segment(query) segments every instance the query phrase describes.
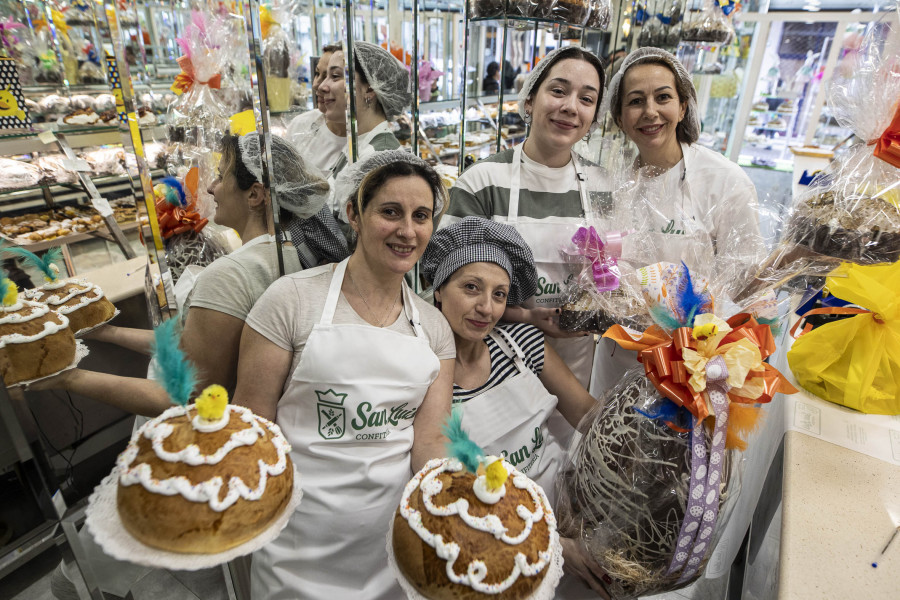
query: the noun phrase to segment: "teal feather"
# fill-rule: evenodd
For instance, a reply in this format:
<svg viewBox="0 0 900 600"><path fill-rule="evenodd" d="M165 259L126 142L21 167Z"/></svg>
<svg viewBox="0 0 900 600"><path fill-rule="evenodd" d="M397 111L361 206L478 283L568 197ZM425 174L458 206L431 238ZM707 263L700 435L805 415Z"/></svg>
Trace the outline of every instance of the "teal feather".
<svg viewBox="0 0 900 600"><path fill-rule="evenodd" d="M153 352L160 375L160 382L173 403L184 406L189 402L197 384L197 372L195 367L185 355L180 346L181 331L180 326L180 320L177 316L169 319L154 329Z"/></svg>
<svg viewBox="0 0 900 600"><path fill-rule="evenodd" d="M756 317L757 322L769 326L773 336L777 338L781 332L781 320L777 317L772 318Z"/></svg>
<svg viewBox="0 0 900 600"><path fill-rule="evenodd" d="M462 408L455 407L447 421L442 428L444 435L448 438L447 451L450 456L460 461L468 471L475 474L484 457L484 452L475 442L471 440L461 424L462 416Z"/></svg>
<svg viewBox="0 0 900 600"><path fill-rule="evenodd" d="M661 305L655 305L650 307L650 315L654 322L665 330L670 332L675 330L682 326L679 320L675 318L665 306Z"/></svg>
<svg viewBox="0 0 900 600"><path fill-rule="evenodd" d="M9 286L11 282L8 278L6 273L0 270L0 303L5 297L9 290Z"/></svg>
<svg viewBox="0 0 900 600"><path fill-rule="evenodd" d="M23 248L15 246L2 247L1 253L15 256L21 258L28 264L42 272L49 281L56 281L60 275L51 269L51 265L62 259L62 251L58 246L47 250L41 258L33 253Z"/></svg>

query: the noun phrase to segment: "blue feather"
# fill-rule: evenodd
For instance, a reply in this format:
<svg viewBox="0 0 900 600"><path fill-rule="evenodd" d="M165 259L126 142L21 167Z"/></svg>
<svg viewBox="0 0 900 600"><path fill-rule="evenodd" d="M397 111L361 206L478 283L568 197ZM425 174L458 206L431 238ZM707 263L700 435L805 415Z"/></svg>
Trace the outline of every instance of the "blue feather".
<svg viewBox="0 0 900 600"><path fill-rule="evenodd" d="M677 291L676 300L677 313L679 317L684 319L682 326L692 327L694 318L705 302L705 300L702 292L699 294L694 291L693 284L689 269L682 260L682 266L684 270L684 279L683 277L684 288Z"/></svg>
<svg viewBox="0 0 900 600"><path fill-rule="evenodd" d="M0 271L0 304L2 301L6 296L6 295L9 290L9 286L11 282L5 272Z"/></svg>
<svg viewBox="0 0 900 600"><path fill-rule="evenodd" d="M23 248L15 246L8 246L1 249L0 253L6 254L10 254L23 259L26 263L41 271L49 281L56 281L59 273L52 271L51 266L62 258L62 251L58 246L50 249L41 257Z"/></svg>
<svg viewBox="0 0 900 600"><path fill-rule="evenodd" d="M169 204L175 205L179 205L183 207L187 205L186 200L186 196L182 184L174 177L169 176L161 179L161 183L174 190L177 195L177 202L174 202L167 192L166 199Z"/></svg>
<svg viewBox="0 0 900 600"><path fill-rule="evenodd" d="M189 361L180 347L180 339L181 335L179 318L177 316L169 319L157 327L154 331L153 353L161 376L160 380L172 403L184 406L188 403L197 384L197 372L195 366Z"/></svg>
<svg viewBox="0 0 900 600"><path fill-rule="evenodd" d="M480 463L484 457L484 452L475 442L471 440L461 424L462 416L462 408L455 407L447 421L442 428L443 433L449 440L446 447L448 454L462 463L468 471L475 474Z"/></svg>
<svg viewBox="0 0 900 600"><path fill-rule="evenodd" d="M685 409L667 398L662 398L655 407L657 412L653 413L642 410L634 406L634 410L640 414L652 420L659 420L665 423L671 423L684 428L683 424L690 413Z"/></svg>

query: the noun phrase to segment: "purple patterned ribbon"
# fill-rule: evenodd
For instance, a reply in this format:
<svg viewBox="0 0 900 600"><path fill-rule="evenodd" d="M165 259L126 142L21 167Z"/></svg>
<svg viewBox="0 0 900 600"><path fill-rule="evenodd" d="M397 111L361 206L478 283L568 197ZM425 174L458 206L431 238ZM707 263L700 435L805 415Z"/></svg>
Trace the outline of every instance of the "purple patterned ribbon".
<svg viewBox="0 0 900 600"><path fill-rule="evenodd" d="M706 364L707 390L715 419L712 441L708 458L702 421L696 421L691 433L691 448L692 454L689 502L678 538L676 550L668 569L667 575L683 570L678 582L684 582L696 574L711 544L710 538L716 524L719 507L720 488L728 413L728 386L725 382L729 373L722 356L715 356Z"/></svg>

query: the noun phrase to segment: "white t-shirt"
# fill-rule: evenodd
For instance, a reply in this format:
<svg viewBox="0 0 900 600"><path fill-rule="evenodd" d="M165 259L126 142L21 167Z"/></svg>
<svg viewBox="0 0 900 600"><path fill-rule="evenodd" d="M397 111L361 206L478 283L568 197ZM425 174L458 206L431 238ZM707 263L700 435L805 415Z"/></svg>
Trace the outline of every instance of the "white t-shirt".
<svg viewBox="0 0 900 600"><path fill-rule="evenodd" d="M347 137L335 135L326 125L324 116L319 110L313 110L301 114L293 119L288 126L286 134L286 139L295 146L302 156L324 173L329 173L347 146Z"/></svg>
<svg viewBox="0 0 900 600"><path fill-rule="evenodd" d="M273 283L257 302L246 319L247 324L274 344L293 353L291 373L296 370L312 328L321 318L333 273L334 263L284 276ZM455 358L455 345L452 330L440 311L412 293L412 300L419 312L421 325L432 349L440 360ZM336 307L333 322L337 324L354 324L371 326L353 309L342 293ZM416 335L402 310L397 320L386 328L410 336ZM371 348L372 352L390 352L389 348ZM286 387L290 381L289 376L284 383Z"/></svg>

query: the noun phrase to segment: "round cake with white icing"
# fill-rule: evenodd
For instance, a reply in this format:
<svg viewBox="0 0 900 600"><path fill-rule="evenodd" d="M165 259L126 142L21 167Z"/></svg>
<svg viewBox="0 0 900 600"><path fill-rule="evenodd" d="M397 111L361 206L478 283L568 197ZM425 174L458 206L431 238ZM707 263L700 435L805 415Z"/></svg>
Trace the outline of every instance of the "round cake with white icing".
<svg viewBox="0 0 900 600"><path fill-rule="evenodd" d="M0 374L7 385L39 378L54 374L66 368L75 360L76 342L66 316L57 313L44 304L23 300L10 300L12 304L0 306Z"/></svg>
<svg viewBox="0 0 900 600"><path fill-rule="evenodd" d="M69 321L69 326L74 333L100 325L110 320L115 314L115 307L104 295L100 287L83 280L69 279L49 282L39 288L27 290L23 293L29 300L45 303L56 311L68 317Z"/></svg>
<svg viewBox="0 0 900 600"><path fill-rule="evenodd" d="M549 571L559 547L555 516L541 487L505 461L497 461L488 467L488 480L491 469L501 467L507 476L493 491L484 474L477 475L468 472L457 459L433 459L407 484L393 523L393 551L398 568L419 593L433 600L471 600L488 597L506 600L530 598L540 586Z"/></svg>
<svg viewBox="0 0 900 600"><path fill-rule="evenodd" d="M119 473L117 508L124 527L138 540L149 546L173 552L214 554L233 548L253 538L268 528L279 516L291 498L294 482L294 469L289 455L290 446L277 425L240 406L227 405L220 417L213 420L203 419L194 404L170 408L138 430L116 462Z"/></svg>

